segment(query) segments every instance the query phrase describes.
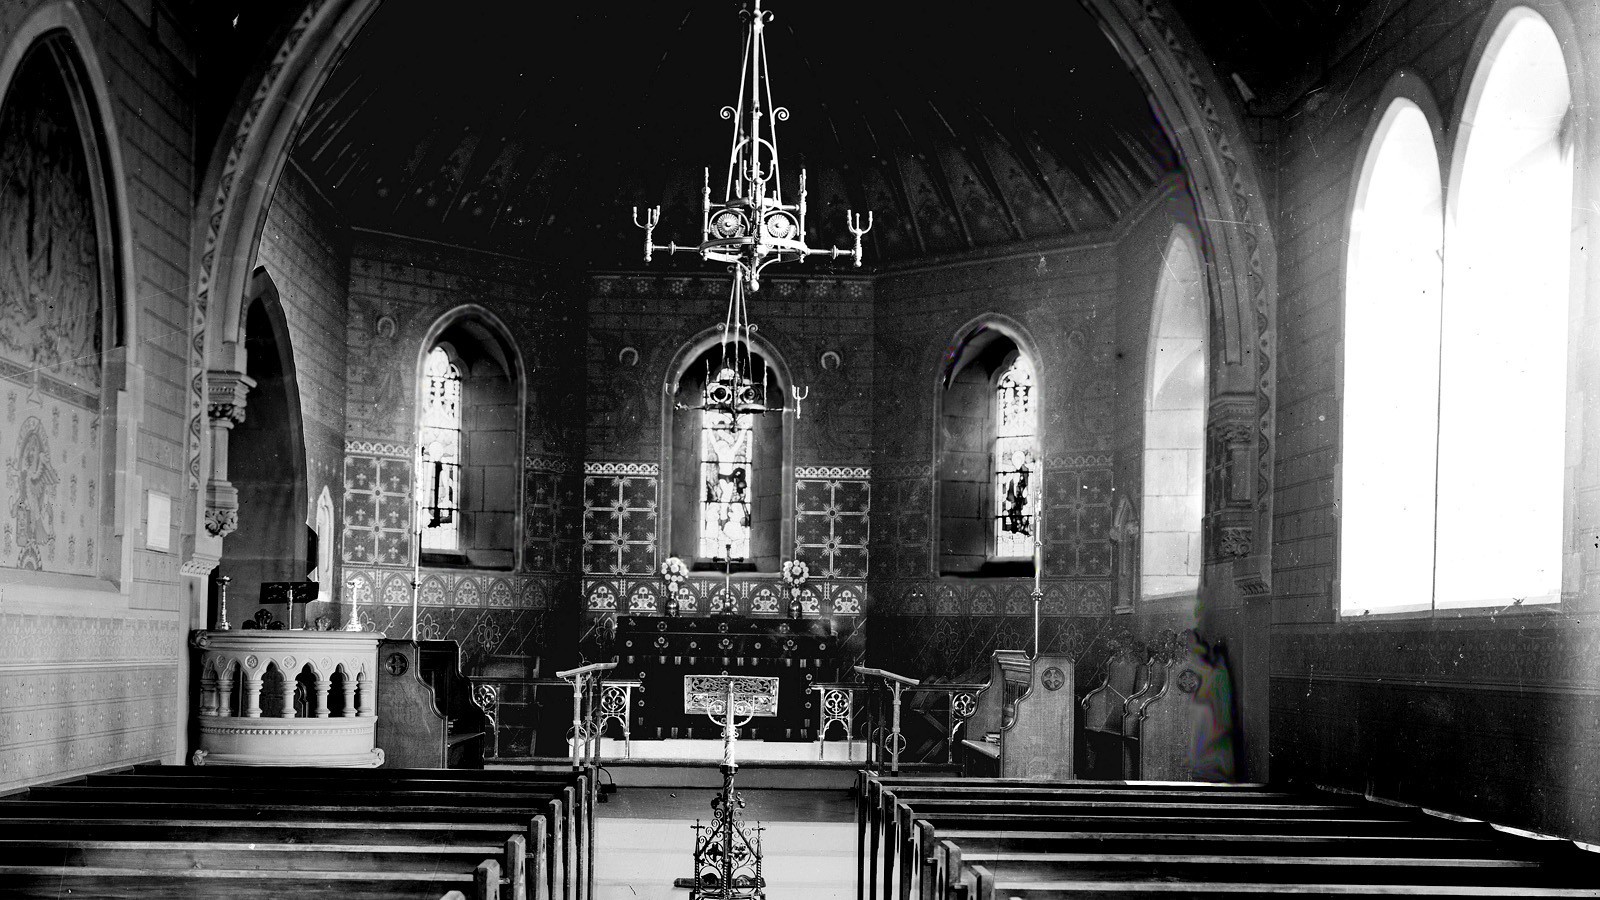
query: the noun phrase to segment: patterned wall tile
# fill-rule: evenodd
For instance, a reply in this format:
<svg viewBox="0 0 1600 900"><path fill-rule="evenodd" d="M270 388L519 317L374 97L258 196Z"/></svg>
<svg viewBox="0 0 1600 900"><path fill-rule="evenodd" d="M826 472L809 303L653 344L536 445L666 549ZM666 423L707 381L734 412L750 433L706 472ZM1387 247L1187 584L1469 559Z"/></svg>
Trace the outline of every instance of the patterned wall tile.
<svg viewBox="0 0 1600 900"><path fill-rule="evenodd" d="M584 475L583 483L582 570L590 574L654 575L656 567L657 503L658 477L648 475L593 475Z"/></svg>
<svg viewBox="0 0 1600 900"><path fill-rule="evenodd" d="M344 494L345 523L342 541L342 558L345 563L388 566L407 566L411 564L412 512L411 464L410 459L355 453L347 446L344 467Z"/></svg>
<svg viewBox="0 0 1600 900"><path fill-rule="evenodd" d="M814 567L814 573L825 577L864 578L868 576L868 556L870 501L870 484L863 480L820 480L804 479L796 481L796 538L800 557Z"/></svg>
<svg viewBox="0 0 1600 900"><path fill-rule="evenodd" d="M1060 461L1052 459L1048 462L1060 466L1047 469L1045 476L1045 527L1044 572L1051 576L1109 578L1112 574L1111 532L1114 500L1112 458L1110 454L1084 454Z"/></svg>
<svg viewBox="0 0 1600 900"><path fill-rule="evenodd" d="M790 593L775 574L757 578L739 577L728 582L713 573L695 573L680 587L678 595L681 616L708 615L723 608L730 595L737 614L756 616L787 616ZM658 614L664 612L667 595L666 584L658 577L591 576L583 578L582 593L588 613L629 613ZM861 616L866 606L867 590L863 582L813 577L799 592L804 616Z"/></svg>
<svg viewBox="0 0 1600 900"><path fill-rule="evenodd" d="M529 471L526 475L523 569L528 572L569 574L577 570L571 566L581 551L582 541L583 486L582 475L541 471Z"/></svg>

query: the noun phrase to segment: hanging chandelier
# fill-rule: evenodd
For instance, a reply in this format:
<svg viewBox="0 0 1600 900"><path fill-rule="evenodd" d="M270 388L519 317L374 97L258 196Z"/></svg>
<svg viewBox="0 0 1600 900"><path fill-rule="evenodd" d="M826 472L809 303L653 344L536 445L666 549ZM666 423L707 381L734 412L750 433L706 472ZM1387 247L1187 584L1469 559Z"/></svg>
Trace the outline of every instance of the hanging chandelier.
<svg viewBox="0 0 1600 900"><path fill-rule="evenodd" d="M641 221L638 207L633 208L633 222L645 231L644 260L648 264L656 251L698 253L703 259L728 265L733 277L727 314L722 327L721 362L715 375L707 371L702 405L685 408L719 411L736 421L738 416L783 410L767 404L765 374L759 384L753 380L751 344L757 327L749 322L746 294L759 291L762 272L772 263L799 261L811 256L850 257L858 268L862 259L862 237L872 229L872 214L868 212L864 226L860 216L846 210L846 225L853 238L853 248L814 249L806 244L807 191L805 170L800 171L796 204L783 202L775 123L789 119L788 109L773 105L763 30L773 15L761 9L761 0L751 0L751 7L740 12L747 30L736 104L721 108L721 118L733 120L734 130L722 200L714 202L708 167L702 192L702 236L699 245L655 244L654 233L662 208L649 207ZM798 389L792 389L796 404L805 397Z"/></svg>

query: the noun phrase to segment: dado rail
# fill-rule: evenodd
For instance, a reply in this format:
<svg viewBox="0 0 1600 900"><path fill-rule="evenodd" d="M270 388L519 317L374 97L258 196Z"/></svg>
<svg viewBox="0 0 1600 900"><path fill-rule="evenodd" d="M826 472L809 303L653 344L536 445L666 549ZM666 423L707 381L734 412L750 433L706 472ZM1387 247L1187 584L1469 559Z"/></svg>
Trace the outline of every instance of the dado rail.
<svg viewBox="0 0 1600 900"><path fill-rule="evenodd" d="M376 633L246 630L195 632L190 643L201 652L200 722L201 746L192 757L193 764L377 767L383 763L384 753L375 746L377 649L379 637Z"/></svg>

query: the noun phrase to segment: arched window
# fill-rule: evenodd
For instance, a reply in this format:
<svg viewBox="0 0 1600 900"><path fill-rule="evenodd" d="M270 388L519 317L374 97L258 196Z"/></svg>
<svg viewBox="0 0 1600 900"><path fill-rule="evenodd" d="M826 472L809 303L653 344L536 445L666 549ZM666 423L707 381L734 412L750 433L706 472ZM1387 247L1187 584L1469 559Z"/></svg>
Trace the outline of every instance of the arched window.
<svg viewBox="0 0 1600 900"><path fill-rule="evenodd" d="M945 575L1024 575L1032 572L1042 474L1038 407L1040 399L1035 363L1008 326L982 322L964 330L947 362L939 397L937 466L938 502L938 570Z"/></svg>
<svg viewBox="0 0 1600 900"><path fill-rule="evenodd" d="M1529 8L1515 8L1499 23L1483 56L1468 93L1456 155L1447 238L1439 414L1438 533L1435 606L1498 605L1559 599L1561 579L1573 162L1571 97L1566 58L1547 21Z"/></svg>
<svg viewBox="0 0 1600 900"><path fill-rule="evenodd" d="M995 424L992 458L994 469L993 491L996 502L993 557L999 559L1031 558L1035 545L1039 462L1036 435L1037 417L1033 367L1024 355L1016 353L995 380Z"/></svg>
<svg viewBox="0 0 1600 900"><path fill-rule="evenodd" d="M518 518L522 432L521 364L513 345L487 313L475 310L457 315L440 331L423 356L418 388L418 432L420 447L419 498L422 562L429 564L511 569L519 541Z"/></svg>
<svg viewBox="0 0 1600 900"><path fill-rule="evenodd" d="M1358 183L1348 248L1344 324L1340 578L1341 605L1346 612L1427 607L1432 598L1443 231L1441 176L1432 130L1419 105L1401 97L1390 103L1378 123Z"/></svg>
<svg viewBox="0 0 1600 900"><path fill-rule="evenodd" d="M1201 522L1204 512L1204 447L1207 394L1207 329L1204 287L1198 253L1189 231L1176 228L1165 250L1155 301L1146 374L1140 596L1147 598L1196 592L1202 563Z"/></svg>
<svg viewBox="0 0 1600 900"><path fill-rule="evenodd" d="M792 536L785 531L787 496L792 490L788 469L788 413L783 410L787 379L769 347L711 341L690 346L680 356L680 368L669 383L667 445L664 455L670 507L669 542L671 553L702 569L774 572ZM734 361L747 370L744 402L772 408L772 412L735 415L703 407L731 395Z"/></svg>
<svg viewBox="0 0 1600 900"><path fill-rule="evenodd" d="M421 423L422 546L424 550L455 552L460 549L458 524L460 471L462 436L462 380L459 366L443 346L437 346L428 352L424 365L423 404Z"/></svg>

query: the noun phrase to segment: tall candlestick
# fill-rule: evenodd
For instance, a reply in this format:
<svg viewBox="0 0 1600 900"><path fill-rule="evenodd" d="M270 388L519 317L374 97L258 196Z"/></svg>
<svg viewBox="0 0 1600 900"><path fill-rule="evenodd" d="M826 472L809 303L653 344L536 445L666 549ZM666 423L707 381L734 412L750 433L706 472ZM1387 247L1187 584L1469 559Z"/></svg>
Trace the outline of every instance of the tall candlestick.
<svg viewBox="0 0 1600 900"><path fill-rule="evenodd" d="M419 434L416 458L416 468L413 480L414 508L414 539L412 548L413 568L411 607L411 640L416 641L421 639L418 633L418 606L420 586L420 558L423 527L423 504L422 475L425 464L425 451Z"/></svg>
<svg viewBox="0 0 1600 900"><path fill-rule="evenodd" d="M1034 516L1034 588L1035 592L1041 591L1042 555L1042 536L1041 532L1042 516L1036 512Z"/></svg>

